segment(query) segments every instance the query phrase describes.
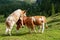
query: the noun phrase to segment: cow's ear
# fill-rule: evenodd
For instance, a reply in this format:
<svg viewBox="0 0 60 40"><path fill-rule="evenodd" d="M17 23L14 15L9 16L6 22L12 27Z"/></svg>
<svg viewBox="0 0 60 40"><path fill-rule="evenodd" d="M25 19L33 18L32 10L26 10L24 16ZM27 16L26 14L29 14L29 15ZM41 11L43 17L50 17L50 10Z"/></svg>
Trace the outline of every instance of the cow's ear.
<svg viewBox="0 0 60 40"><path fill-rule="evenodd" d="M23 10L23 13L26 14L26 12L27 11Z"/></svg>

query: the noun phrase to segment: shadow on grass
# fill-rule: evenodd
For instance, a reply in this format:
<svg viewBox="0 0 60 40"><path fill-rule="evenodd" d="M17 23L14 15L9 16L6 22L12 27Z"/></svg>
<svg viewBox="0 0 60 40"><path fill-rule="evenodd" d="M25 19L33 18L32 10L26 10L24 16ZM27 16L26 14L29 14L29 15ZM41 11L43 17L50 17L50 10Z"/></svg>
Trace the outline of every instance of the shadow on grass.
<svg viewBox="0 0 60 40"><path fill-rule="evenodd" d="M15 34L17 33L13 34L11 35L13 36L21 36L26 35L31 33L27 32L25 33L19 33Z"/></svg>
<svg viewBox="0 0 60 40"><path fill-rule="evenodd" d="M23 36L29 34L43 34L41 33L36 33L32 32L34 33L27 32L25 33L16 33L18 34L14 33L13 32L12 36ZM10 35L6 34L8 35L3 34L0 34L1 37L6 37Z"/></svg>
<svg viewBox="0 0 60 40"><path fill-rule="evenodd" d="M38 32L37 33L33 32L34 33L27 32L25 33L16 33L18 34L14 33L10 36L23 36L33 34L43 34ZM8 37L10 35L6 34L8 35L4 34L0 34L1 37Z"/></svg>
<svg viewBox="0 0 60 40"><path fill-rule="evenodd" d="M22 36L27 34L31 34L28 32L24 33L15 33L11 35L13 36ZM7 33L7 35L5 34L0 34L2 37L9 36Z"/></svg>

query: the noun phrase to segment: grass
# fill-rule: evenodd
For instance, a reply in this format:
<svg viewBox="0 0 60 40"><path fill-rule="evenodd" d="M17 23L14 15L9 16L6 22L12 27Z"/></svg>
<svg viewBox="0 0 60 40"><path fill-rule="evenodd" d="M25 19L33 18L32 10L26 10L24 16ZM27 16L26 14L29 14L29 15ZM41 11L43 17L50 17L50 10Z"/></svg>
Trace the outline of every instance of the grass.
<svg viewBox="0 0 60 40"><path fill-rule="evenodd" d="M0 40L60 40L60 15L55 16L57 15L53 16L47 18L48 23L48 27L49 26L47 30L46 28L43 34L39 33L34 33L30 34L27 32L29 32L27 28L25 27L20 29L18 34L16 34L16 27L15 25L12 31L12 36L6 36L4 35L5 31L5 28L6 26L4 22L5 20L6 19L2 17L4 16L0 16L0 20L1 18L0 23Z"/></svg>

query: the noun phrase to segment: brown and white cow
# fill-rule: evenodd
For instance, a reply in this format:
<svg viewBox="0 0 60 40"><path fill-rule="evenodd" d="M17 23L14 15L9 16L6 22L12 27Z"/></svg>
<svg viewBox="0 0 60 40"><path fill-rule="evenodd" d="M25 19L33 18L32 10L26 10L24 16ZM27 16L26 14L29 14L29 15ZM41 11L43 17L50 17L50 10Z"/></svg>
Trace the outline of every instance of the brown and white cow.
<svg viewBox="0 0 60 40"><path fill-rule="evenodd" d="M11 35L11 31L13 27L13 26L19 19L20 17L21 21L24 14L25 16L24 12L25 14L25 11L20 9L18 9L16 10L8 16L5 22L6 24L6 29L5 34L9 33L9 35ZM23 21L22 22L23 24Z"/></svg>
<svg viewBox="0 0 60 40"><path fill-rule="evenodd" d="M31 32L35 31L36 33L35 26L35 25L39 26L39 32L40 32L42 28L42 34L44 31L44 27L45 23L47 28L48 27L47 24L46 17L44 16L34 16L30 17L24 16L23 19L23 24L25 25L30 29L32 30L30 30ZM18 29L22 26L20 18L17 23L15 24L17 24L17 28L15 29L20 30Z"/></svg>
<svg viewBox="0 0 60 40"><path fill-rule="evenodd" d="M35 25L39 26L39 33L42 29L42 34L44 31L45 25L46 23L46 28L48 28L47 21L45 16L33 16L32 19Z"/></svg>

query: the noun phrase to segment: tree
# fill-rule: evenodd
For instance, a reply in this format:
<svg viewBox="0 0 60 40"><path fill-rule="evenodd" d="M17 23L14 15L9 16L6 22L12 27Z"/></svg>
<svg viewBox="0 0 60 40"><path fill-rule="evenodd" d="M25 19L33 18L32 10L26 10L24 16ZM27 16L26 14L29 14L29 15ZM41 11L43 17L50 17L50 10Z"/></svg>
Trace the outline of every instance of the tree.
<svg viewBox="0 0 60 40"><path fill-rule="evenodd" d="M54 3L52 3L52 15L56 14L55 13L55 10Z"/></svg>

